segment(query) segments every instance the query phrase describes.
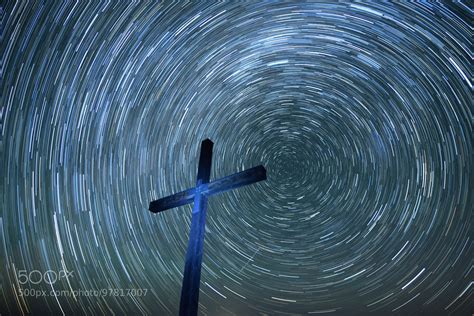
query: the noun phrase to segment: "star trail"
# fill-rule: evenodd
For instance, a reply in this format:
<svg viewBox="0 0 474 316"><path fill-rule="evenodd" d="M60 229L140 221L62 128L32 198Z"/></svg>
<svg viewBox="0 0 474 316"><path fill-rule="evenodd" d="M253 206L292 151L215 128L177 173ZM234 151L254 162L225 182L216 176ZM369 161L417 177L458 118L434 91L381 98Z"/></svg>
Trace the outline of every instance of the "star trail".
<svg viewBox="0 0 474 316"><path fill-rule="evenodd" d="M216 143L210 181L262 164L266 167L268 180L209 198L199 306L200 315L471 315L474 311L473 181L472 12L465 3L371 3L367 2L267 3L124 3L49 2L29 3L8 1L0 5L0 151L0 258L1 270L0 315L53 314L134 314L177 315L192 208L190 204L155 215L147 210L149 202L194 186L200 141L208 137Z"/></svg>

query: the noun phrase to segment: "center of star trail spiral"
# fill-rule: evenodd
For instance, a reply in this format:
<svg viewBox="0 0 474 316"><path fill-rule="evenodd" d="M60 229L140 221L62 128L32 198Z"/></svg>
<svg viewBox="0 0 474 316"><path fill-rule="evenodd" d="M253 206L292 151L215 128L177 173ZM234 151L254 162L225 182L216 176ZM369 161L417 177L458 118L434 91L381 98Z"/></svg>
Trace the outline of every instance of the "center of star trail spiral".
<svg viewBox="0 0 474 316"><path fill-rule="evenodd" d="M2 177L0 224L2 278L0 313L57 313L177 314L192 207L188 205L155 215L147 211L148 202L195 186L200 141L208 137L215 142L211 181L260 164L266 166L268 180L209 198L199 308L202 315L309 314L470 314L473 310L473 206L472 71L470 64L469 8L463 3L432 4L428 3L275 3L160 4L10 3L0 6L1 24L0 166ZM24 290L92 290L147 289L147 295L44 295L40 297L24 296ZM23 282L20 273L73 270L73 277L60 279L54 284Z"/></svg>

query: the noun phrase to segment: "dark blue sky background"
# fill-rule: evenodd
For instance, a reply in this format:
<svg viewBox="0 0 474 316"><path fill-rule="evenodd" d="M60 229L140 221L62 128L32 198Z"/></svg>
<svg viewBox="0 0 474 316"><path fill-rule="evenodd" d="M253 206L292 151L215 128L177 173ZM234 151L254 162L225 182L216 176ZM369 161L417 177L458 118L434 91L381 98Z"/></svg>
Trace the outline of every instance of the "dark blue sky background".
<svg viewBox="0 0 474 316"><path fill-rule="evenodd" d="M201 282L200 307L201 315L447 315L470 315L473 311L473 174L472 29L466 4L283 3L157 4L16 3L1 3L0 168L0 214L1 314L138 314L171 315L177 313L191 214L190 205L155 215L146 210L150 201L194 186L200 141L208 137L215 142L211 180L261 164L266 166L269 180L210 198ZM65 270L74 272L71 277L35 284L39 274L52 274ZM38 297L26 296L27 290L43 291ZM141 289L146 294L130 293L126 289ZM27 281L19 276L33 273Z"/></svg>

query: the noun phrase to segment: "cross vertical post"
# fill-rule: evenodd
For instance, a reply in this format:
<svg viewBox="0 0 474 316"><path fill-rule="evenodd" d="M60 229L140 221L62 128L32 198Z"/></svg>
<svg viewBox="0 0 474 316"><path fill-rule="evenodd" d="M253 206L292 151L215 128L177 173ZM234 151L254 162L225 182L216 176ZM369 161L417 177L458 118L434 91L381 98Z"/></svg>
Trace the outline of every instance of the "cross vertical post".
<svg viewBox="0 0 474 316"><path fill-rule="evenodd" d="M180 316L197 315L200 281L202 259L205 229L205 225L207 206L207 196L201 192L202 185L209 183L212 159L212 154L213 142L207 139L202 142L197 175L196 191L194 199L194 204L191 223L190 235L186 257L184 274L181 293L180 306Z"/></svg>

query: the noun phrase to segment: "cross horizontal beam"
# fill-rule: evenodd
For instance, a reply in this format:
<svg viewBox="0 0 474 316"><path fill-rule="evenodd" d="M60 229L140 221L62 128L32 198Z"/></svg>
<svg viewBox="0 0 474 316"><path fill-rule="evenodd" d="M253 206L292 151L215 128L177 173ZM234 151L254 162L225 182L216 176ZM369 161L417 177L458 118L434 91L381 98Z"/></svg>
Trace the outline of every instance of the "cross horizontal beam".
<svg viewBox="0 0 474 316"><path fill-rule="evenodd" d="M193 202L197 189L203 195L210 196L243 186L261 181L266 179L266 169L261 165L260 165L241 172L221 178L212 182L199 185L198 187L189 189L161 199L152 201L149 206L149 210L154 213L157 213L172 208L188 204Z"/></svg>

